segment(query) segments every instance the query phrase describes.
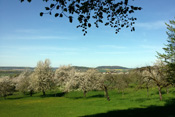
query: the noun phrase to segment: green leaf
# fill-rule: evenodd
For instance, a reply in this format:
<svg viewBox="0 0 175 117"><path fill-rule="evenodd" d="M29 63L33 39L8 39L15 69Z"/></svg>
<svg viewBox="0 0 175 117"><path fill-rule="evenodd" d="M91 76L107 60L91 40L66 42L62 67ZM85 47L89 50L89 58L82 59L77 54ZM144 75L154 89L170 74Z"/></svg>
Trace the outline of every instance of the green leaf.
<svg viewBox="0 0 175 117"><path fill-rule="evenodd" d="M40 12L40 16L43 16L44 13L42 12Z"/></svg>
<svg viewBox="0 0 175 117"><path fill-rule="evenodd" d="M80 7L77 3L76 6L77 7L79 8Z"/></svg>
<svg viewBox="0 0 175 117"><path fill-rule="evenodd" d="M75 0L79 3L80 3L80 0Z"/></svg>
<svg viewBox="0 0 175 117"><path fill-rule="evenodd" d="M58 8L61 6L57 5L56 9L60 9Z"/></svg>
<svg viewBox="0 0 175 117"><path fill-rule="evenodd" d="M109 22L108 22L104 24L106 25L105 26L109 25Z"/></svg>
<svg viewBox="0 0 175 117"><path fill-rule="evenodd" d="M104 22L100 19L99 18L99 22L103 23Z"/></svg>
<svg viewBox="0 0 175 117"><path fill-rule="evenodd" d="M73 21L73 17L71 16L69 16L69 22L72 23Z"/></svg>
<svg viewBox="0 0 175 117"><path fill-rule="evenodd" d="M129 13L134 13L134 10L130 10Z"/></svg>
<svg viewBox="0 0 175 117"><path fill-rule="evenodd" d="M50 8L49 7L45 7L46 10L50 10Z"/></svg>
<svg viewBox="0 0 175 117"><path fill-rule="evenodd" d="M143 8L139 7L138 6L138 10L141 10Z"/></svg>
<svg viewBox="0 0 175 117"><path fill-rule="evenodd" d="M60 14L60 17L63 17L63 14Z"/></svg>
<svg viewBox="0 0 175 117"><path fill-rule="evenodd" d="M124 3L126 6L128 4L128 0L125 0Z"/></svg>
<svg viewBox="0 0 175 117"><path fill-rule="evenodd" d="M56 12L55 17L58 17L59 13L57 13Z"/></svg>
<svg viewBox="0 0 175 117"><path fill-rule="evenodd" d="M90 28L91 27L91 23L88 23L88 27Z"/></svg>
<svg viewBox="0 0 175 117"><path fill-rule="evenodd" d="M115 19L116 18L112 18L111 21L114 21Z"/></svg>
<svg viewBox="0 0 175 117"><path fill-rule="evenodd" d="M51 4L50 7L51 8L55 6L54 4Z"/></svg>
<svg viewBox="0 0 175 117"><path fill-rule="evenodd" d="M67 8L64 8L63 11L67 12Z"/></svg>

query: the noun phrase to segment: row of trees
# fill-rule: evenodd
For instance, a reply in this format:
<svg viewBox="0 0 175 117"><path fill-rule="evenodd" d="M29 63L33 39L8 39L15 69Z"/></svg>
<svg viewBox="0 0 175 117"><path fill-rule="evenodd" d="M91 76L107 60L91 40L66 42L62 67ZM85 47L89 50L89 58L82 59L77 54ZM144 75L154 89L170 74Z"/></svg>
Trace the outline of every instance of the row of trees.
<svg viewBox="0 0 175 117"><path fill-rule="evenodd" d="M69 65L67 66L63 66L59 67L56 71L53 71L52 67L50 66L50 62L47 58L44 62L40 61L38 63L36 67L33 72L27 70L23 72L17 77L13 78L9 78L5 77L1 79L0 83L4 85L1 85L0 90L1 96L5 97L10 94L12 94L12 92L16 90L25 93L23 94L28 93L32 96L35 90L36 91L42 92L44 96L46 95L46 91L52 89L56 89L61 90L65 92L68 92L74 90L79 90L83 91L84 97L86 97L87 92L93 90L104 90L106 99L110 100L108 93L108 89L111 88L115 88L113 87L123 90L126 86L130 85L127 82L126 77L121 76L125 74L118 75L107 74L103 74L99 72L95 69L90 69L85 72L79 72Z"/></svg>
<svg viewBox="0 0 175 117"><path fill-rule="evenodd" d="M0 85L0 92L1 96L5 97L11 94L15 91L19 91L25 94L29 93L31 97L34 92L42 92L44 97L46 95L46 91L49 90L54 89L61 90L64 92L69 92L73 90L81 90L83 93L84 97L86 97L87 92L93 90L103 90L106 98L109 102L110 98L108 92L109 89L117 89L123 93L121 94L124 94L124 90L133 84L134 84L135 88L145 88L147 89L148 97L149 95L149 88L155 86L159 87L158 88L159 93L160 97L160 100L162 100L162 96L161 91L162 88L167 87L173 84L172 82L169 82L166 71L166 66L162 61L158 61L154 66L149 66L137 69L131 70L129 72L121 74L103 74L99 72L95 69L90 69L85 72L79 72L69 65L67 66L63 66L59 67L56 71L53 71L50 61L47 58L44 62L40 61L38 63L34 71L31 71L27 70L23 72L18 76L14 78L9 78L7 77L1 78Z"/></svg>

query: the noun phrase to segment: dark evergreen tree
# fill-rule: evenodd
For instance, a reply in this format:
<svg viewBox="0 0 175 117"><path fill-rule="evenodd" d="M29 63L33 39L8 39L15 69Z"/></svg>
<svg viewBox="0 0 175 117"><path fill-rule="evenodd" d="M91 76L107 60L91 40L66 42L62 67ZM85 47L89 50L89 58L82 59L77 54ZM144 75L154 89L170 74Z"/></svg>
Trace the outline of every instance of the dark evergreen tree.
<svg viewBox="0 0 175 117"><path fill-rule="evenodd" d="M171 20L170 19L169 24L165 23L167 27L168 31L166 32L168 36L167 42L169 43L164 46L167 46L163 48L164 51L166 52L162 54L158 52L157 53L159 58L162 59L163 59L163 60L167 65L167 71L168 81L171 83L175 83L175 20Z"/></svg>

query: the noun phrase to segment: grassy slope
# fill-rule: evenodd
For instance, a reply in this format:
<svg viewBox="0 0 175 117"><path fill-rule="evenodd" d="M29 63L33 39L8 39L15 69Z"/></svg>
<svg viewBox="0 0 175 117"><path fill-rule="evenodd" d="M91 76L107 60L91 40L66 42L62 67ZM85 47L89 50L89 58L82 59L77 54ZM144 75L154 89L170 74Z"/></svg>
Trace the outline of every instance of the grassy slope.
<svg viewBox="0 0 175 117"><path fill-rule="evenodd" d="M0 101L0 116L3 117L9 117L7 116L14 117L29 117L33 116L34 117L39 116L64 117L68 116L72 117L77 116L111 116L124 114L129 113L138 113L137 109L140 108L138 109L146 108L150 106L164 106L167 102L168 100L173 99L175 91L174 89L171 89L169 94L163 94L163 97L164 101L159 101L159 97L157 91L158 90L151 90L150 92L150 96L148 99L146 95L146 90L136 91L131 91L131 89L128 89L125 95L123 96L115 91L110 91L109 94L112 100L108 102L103 96L103 92L101 91L96 92L94 91L90 92L87 94L87 98L82 98L82 92L71 92L65 95L62 95L62 93L58 93L56 98L53 92L47 92L47 97L42 97L40 93L36 94L32 97L26 96L24 96L21 94L16 93L15 95L11 96L10 96L5 100L1 98ZM170 107L175 109L175 105L172 105L172 107ZM150 110L154 110L156 108L154 108ZM172 115L175 116L175 113ZM172 116L171 112L170 113Z"/></svg>

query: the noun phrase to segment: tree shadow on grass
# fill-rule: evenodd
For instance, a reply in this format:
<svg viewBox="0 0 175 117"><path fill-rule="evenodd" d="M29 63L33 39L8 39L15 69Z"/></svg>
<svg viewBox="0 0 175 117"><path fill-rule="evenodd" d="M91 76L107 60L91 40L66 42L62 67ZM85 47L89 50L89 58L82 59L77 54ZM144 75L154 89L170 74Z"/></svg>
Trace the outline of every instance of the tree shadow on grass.
<svg viewBox="0 0 175 117"><path fill-rule="evenodd" d="M30 93L22 94L24 93L20 93L16 94L11 94L6 97L5 100L11 100L24 99L22 98L32 97L28 94ZM34 94L34 93L33 92L33 94Z"/></svg>
<svg viewBox="0 0 175 117"><path fill-rule="evenodd" d="M94 95L85 97L81 96L75 97L69 97L67 98L76 99L83 99L84 97L84 99L97 98L104 98L104 95L100 94L96 95Z"/></svg>
<svg viewBox="0 0 175 117"><path fill-rule="evenodd" d="M65 98L76 99L81 99L85 98L80 96L78 97L67 97Z"/></svg>
<svg viewBox="0 0 175 117"><path fill-rule="evenodd" d="M118 110L110 111L106 113L102 113L91 115L81 116L84 117L175 117L175 99L173 99L166 101L166 102L165 106L150 106L146 108L133 108L126 110Z"/></svg>
<svg viewBox="0 0 175 117"><path fill-rule="evenodd" d="M5 98L0 99L2 100L15 100L25 98L23 97L7 97Z"/></svg>
<svg viewBox="0 0 175 117"><path fill-rule="evenodd" d="M104 95L100 94L96 95L93 95L86 98L104 98Z"/></svg>
<svg viewBox="0 0 175 117"><path fill-rule="evenodd" d="M153 100L155 98L140 98L133 100L139 103L144 102L146 100ZM156 97L155 99L157 99Z"/></svg>
<svg viewBox="0 0 175 117"><path fill-rule="evenodd" d="M63 92L59 92L61 93L49 94L44 95L46 96L41 95L40 97L44 98L47 97L62 97L67 93Z"/></svg>

